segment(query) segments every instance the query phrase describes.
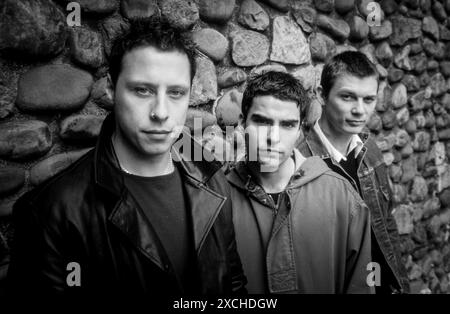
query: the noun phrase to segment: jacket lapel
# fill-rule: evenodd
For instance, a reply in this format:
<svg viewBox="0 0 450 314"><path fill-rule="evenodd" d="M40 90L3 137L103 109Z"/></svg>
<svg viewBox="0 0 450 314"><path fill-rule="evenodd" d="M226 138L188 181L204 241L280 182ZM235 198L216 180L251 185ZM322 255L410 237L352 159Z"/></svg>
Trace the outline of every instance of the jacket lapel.
<svg viewBox="0 0 450 314"><path fill-rule="evenodd" d="M172 146L172 155L182 177L189 207L191 211L195 246L198 255L204 243L205 239L210 231L222 207L226 200L226 197L220 195L207 187L206 182L221 168L221 164L217 162L211 153L205 149L193 138L188 133L184 132L183 137L184 144L188 144L180 147L176 145ZM204 160L196 161L195 157L198 153L207 160L213 160L210 162L205 162ZM191 159L194 155L194 160Z"/></svg>
<svg viewBox="0 0 450 314"><path fill-rule="evenodd" d="M200 182L195 183L187 179L184 184L186 193L188 196L188 201L191 211L193 226L195 247L198 255L202 247L206 238L222 207L226 200L226 197L220 195L209 189Z"/></svg>
<svg viewBox="0 0 450 314"><path fill-rule="evenodd" d="M322 158L322 159L326 158L330 156L328 152L320 139L319 135L311 128L305 135L305 141L304 141L310 152L312 156L318 156ZM305 150L301 149L302 153L305 154Z"/></svg>
<svg viewBox="0 0 450 314"><path fill-rule="evenodd" d="M110 215L109 219L131 242L134 246L163 270L168 271L169 269L170 262L158 236L148 220L139 208L139 206L131 196L126 192Z"/></svg>

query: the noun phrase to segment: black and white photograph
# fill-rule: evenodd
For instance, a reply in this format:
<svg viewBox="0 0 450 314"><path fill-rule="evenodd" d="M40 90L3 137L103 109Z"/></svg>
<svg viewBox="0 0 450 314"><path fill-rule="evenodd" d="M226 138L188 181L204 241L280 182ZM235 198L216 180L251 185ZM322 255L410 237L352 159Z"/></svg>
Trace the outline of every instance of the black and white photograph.
<svg viewBox="0 0 450 314"><path fill-rule="evenodd" d="M450 294L450 0L0 0L0 300L20 300L19 307L37 299L46 305L58 302L84 307L92 301L114 307L125 304L145 304L149 313L219 312L281 313L300 308L310 297L318 308L338 302L394 302L402 295ZM368 299L329 296L374 294Z"/></svg>

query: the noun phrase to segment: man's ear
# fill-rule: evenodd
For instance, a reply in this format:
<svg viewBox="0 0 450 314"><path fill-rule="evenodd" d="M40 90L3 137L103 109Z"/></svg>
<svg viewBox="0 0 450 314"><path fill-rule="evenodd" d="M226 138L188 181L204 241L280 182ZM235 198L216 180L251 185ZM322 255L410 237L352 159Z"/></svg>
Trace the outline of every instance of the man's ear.
<svg viewBox="0 0 450 314"><path fill-rule="evenodd" d="M325 99L323 93L323 89L321 85L319 85L318 87L317 85L316 91L315 93L318 101L320 102L321 106L324 106L325 104Z"/></svg>
<svg viewBox="0 0 450 314"><path fill-rule="evenodd" d="M245 129L245 122L244 117L242 113L240 113L239 116L238 125L244 129Z"/></svg>
<svg viewBox="0 0 450 314"><path fill-rule="evenodd" d="M296 147L298 147L300 143L303 138L304 137L303 132L301 125L300 124L298 131L296 132L298 132L296 137L295 146Z"/></svg>
<svg viewBox="0 0 450 314"><path fill-rule="evenodd" d="M113 101L114 104L115 88L111 78L110 74L107 74L107 79L106 90L107 96L111 98Z"/></svg>

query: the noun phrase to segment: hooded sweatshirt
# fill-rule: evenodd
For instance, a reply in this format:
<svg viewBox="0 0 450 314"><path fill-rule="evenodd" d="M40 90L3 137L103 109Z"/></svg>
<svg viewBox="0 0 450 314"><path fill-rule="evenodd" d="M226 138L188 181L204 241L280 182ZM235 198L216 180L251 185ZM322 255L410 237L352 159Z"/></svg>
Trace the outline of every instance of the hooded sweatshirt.
<svg viewBox="0 0 450 314"><path fill-rule="evenodd" d="M237 246L248 281L247 288L249 293L372 293L374 289L367 284L366 279L370 274L367 269L371 259L370 225L367 207L347 180L329 169L319 157L304 158L298 150L294 150L296 169L281 197L278 207L254 178L244 162L238 163L227 176L232 188L233 223L235 227Z"/></svg>

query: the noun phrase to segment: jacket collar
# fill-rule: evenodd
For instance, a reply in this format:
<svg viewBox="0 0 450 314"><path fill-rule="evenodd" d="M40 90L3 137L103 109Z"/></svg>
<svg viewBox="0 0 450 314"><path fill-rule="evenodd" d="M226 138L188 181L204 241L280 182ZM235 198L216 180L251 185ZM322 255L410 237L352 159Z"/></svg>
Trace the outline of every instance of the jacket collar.
<svg viewBox="0 0 450 314"><path fill-rule="evenodd" d="M125 186L123 176L112 153L110 139L115 127L114 115L110 114L104 121L95 150L94 173L96 184L110 192L113 197L108 200L112 209L109 215L109 220L126 235L133 244L137 248L163 270L170 271L170 261L154 229L144 213L140 210L138 205ZM207 182L220 168L221 164L216 161L211 162L203 161L189 161L188 151L180 149L171 149L175 164L180 173L186 192L187 202L192 214L195 247L198 254L227 197L212 191L204 186ZM202 149L201 144L191 140L192 149ZM211 158L206 150L203 156ZM190 138L190 134L184 135Z"/></svg>
<svg viewBox="0 0 450 314"><path fill-rule="evenodd" d="M182 174L199 184L205 184L221 167L221 163L214 159L213 155L208 151L203 149L202 145L193 139L186 131L183 135L184 141L180 140L179 143L185 143L181 145L174 144L171 151L173 158ZM104 188L117 195L122 195L124 186L122 177L118 179L117 174L111 168L120 168L111 151L111 145L110 140L115 128L114 114L110 113L105 119L100 132L95 150L95 159L94 168L95 182ZM202 156L201 161L193 161L196 152Z"/></svg>
<svg viewBox="0 0 450 314"><path fill-rule="evenodd" d="M349 145L345 154L343 154L335 148L335 147L329 140L323 132L319 123L319 120L317 120L313 127L314 132L318 135L322 143L333 159L340 163L342 160L347 161L347 156L354 148L357 156L363 147L363 143L359 135L355 134L351 136Z"/></svg>
<svg viewBox="0 0 450 314"><path fill-rule="evenodd" d="M297 188L313 180L329 170L328 166L317 156L306 158L296 149L294 149L294 157L296 168L296 170L292 176L287 186L287 189L293 188ZM246 194L251 195L265 205L268 205L266 194L261 186L259 185L250 171L245 161L241 161L236 166L227 176L229 182L238 188L245 191Z"/></svg>
<svg viewBox="0 0 450 314"><path fill-rule="evenodd" d="M304 138L304 143L308 147L310 152L312 156L318 156L323 159L326 158L331 158L330 154L317 133L313 128L303 130ZM364 131L359 134L358 135L363 143L363 147L362 151L364 151L364 147L369 139L369 132ZM300 148L300 149L303 153L305 150ZM300 147L303 145L300 143Z"/></svg>

